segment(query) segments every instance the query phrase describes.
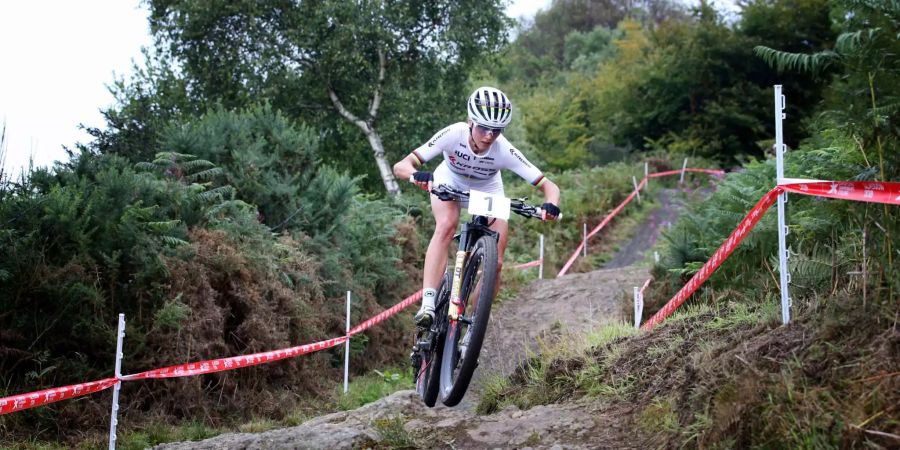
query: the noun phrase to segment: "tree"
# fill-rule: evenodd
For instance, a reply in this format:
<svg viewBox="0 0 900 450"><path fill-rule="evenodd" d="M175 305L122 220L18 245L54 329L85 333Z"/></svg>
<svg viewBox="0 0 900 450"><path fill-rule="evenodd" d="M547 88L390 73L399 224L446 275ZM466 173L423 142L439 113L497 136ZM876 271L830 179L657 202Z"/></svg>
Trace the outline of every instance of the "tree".
<svg viewBox="0 0 900 450"><path fill-rule="evenodd" d="M419 110L438 107L427 101L431 92L424 91L410 99L408 79L418 87L422 80L446 80L446 86L438 83L437 88L460 90L465 80L464 74L484 52L496 51L505 39L506 20L499 0L483 1L348 1L332 0L293 2L224 1L151 0L151 26L158 47L164 48L181 63L191 91L227 108L246 105L249 99L280 97L275 106L289 105L285 95L292 96L293 107L320 110L325 106L347 123L362 131L370 147L384 187L392 196L399 192L386 157L378 122L383 103L400 103L392 107Z"/></svg>

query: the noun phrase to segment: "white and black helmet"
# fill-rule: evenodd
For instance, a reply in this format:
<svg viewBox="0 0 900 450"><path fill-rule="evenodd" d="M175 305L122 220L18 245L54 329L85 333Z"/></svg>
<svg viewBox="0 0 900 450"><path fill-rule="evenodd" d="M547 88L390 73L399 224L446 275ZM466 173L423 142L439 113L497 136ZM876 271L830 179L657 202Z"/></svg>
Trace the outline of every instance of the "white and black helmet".
<svg viewBox="0 0 900 450"><path fill-rule="evenodd" d="M512 104L506 95L498 89L491 87L484 86L477 89L470 95L467 103L468 117L476 124L491 128L504 128L510 124L512 113Z"/></svg>

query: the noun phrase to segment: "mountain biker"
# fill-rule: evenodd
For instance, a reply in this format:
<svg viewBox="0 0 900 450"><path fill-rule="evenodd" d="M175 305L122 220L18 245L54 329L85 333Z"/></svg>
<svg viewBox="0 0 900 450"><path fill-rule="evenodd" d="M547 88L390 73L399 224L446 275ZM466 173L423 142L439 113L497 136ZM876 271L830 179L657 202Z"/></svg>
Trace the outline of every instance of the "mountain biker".
<svg viewBox="0 0 900 450"><path fill-rule="evenodd" d="M491 194L505 196L500 169L510 169L542 192L545 200L543 204L544 220L555 220L560 214L559 203L560 191L557 185L545 177L541 171L530 163L502 134L511 121L512 105L507 96L499 89L484 86L477 89L469 96L467 103L468 121L452 124L438 132L428 141L393 166L395 176L404 180L412 178L417 186L430 192L433 184L443 184L466 191L473 189ZM422 306L414 318L418 326L427 327L433 322L436 292L446 265L449 247L458 225L461 207L459 203L442 201L432 194L431 199L432 212L436 222L434 233L427 249L424 268ZM499 233L497 271L501 270L503 257L507 243L508 227L507 221L495 219L489 227ZM420 171L416 168L442 153L445 158L433 172ZM498 276L494 294L500 285Z"/></svg>

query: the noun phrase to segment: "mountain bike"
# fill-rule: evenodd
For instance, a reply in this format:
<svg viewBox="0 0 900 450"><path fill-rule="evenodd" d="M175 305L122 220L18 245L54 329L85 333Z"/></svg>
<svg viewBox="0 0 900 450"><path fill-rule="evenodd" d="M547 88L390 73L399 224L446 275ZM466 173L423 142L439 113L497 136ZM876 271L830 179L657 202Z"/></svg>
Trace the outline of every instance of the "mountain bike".
<svg viewBox="0 0 900 450"><path fill-rule="evenodd" d="M471 219L463 224L460 232L454 238L459 244L452 273L447 269L438 288L435 303L435 321L427 328L417 328L416 339L411 358L415 374L416 390L427 406L434 406L439 395L445 406L455 406L462 400L475 370L487 328L497 275L499 234L489 228L492 218L507 219L510 211L529 218L542 218L542 208L524 203L526 198L512 199L474 191L465 192L440 184L430 191L442 201L468 202Z"/></svg>

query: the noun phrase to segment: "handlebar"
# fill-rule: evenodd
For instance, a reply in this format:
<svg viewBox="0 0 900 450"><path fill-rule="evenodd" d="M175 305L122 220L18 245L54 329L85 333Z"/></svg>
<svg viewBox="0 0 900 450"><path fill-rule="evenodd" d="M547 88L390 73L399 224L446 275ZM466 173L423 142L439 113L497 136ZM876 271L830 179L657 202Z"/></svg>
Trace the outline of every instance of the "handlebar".
<svg viewBox="0 0 900 450"><path fill-rule="evenodd" d="M543 209L537 206L524 203L528 198L519 198L517 199L510 199L510 210L524 217L531 218L542 219L543 215ZM469 192L460 190L441 184L432 188L431 193L438 197L441 201L466 201L469 197ZM562 214L557 217L557 220L561 220Z"/></svg>

